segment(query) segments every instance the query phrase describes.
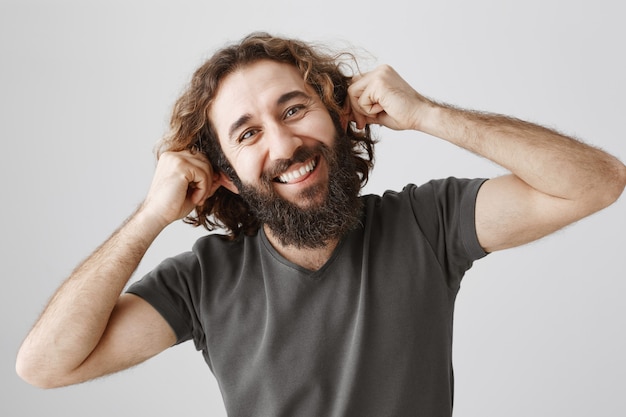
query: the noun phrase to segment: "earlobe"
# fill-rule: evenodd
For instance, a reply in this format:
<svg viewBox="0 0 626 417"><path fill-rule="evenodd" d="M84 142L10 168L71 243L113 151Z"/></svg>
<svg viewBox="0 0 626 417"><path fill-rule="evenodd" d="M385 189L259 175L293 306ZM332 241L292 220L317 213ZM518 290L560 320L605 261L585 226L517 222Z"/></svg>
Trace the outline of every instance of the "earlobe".
<svg viewBox="0 0 626 417"><path fill-rule="evenodd" d="M234 183L228 176L223 173L221 173L218 181L220 185L224 187L235 194L239 194L239 191L237 187Z"/></svg>
<svg viewBox="0 0 626 417"><path fill-rule="evenodd" d="M224 172L220 171L213 171L212 178L212 194L216 192L221 186L232 192L236 194L239 194L238 188L234 183Z"/></svg>

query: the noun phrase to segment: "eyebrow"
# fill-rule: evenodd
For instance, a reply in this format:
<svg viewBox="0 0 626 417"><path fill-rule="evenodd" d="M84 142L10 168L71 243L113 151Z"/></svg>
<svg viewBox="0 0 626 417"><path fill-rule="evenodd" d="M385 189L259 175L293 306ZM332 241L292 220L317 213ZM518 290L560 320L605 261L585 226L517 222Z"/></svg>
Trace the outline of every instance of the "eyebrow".
<svg viewBox="0 0 626 417"><path fill-rule="evenodd" d="M295 98L303 98L308 100L312 97L303 91L299 90L294 90L281 95L277 100L276 103L277 106L281 106ZM249 122L252 117L252 115L248 113L241 115L234 123L232 123L228 131L228 137L232 139L235 132L242 126Z"/></svg>
<svg viewBox="0 0 626 417"><path fill-rule="evenodd" d="M277 104L280 105L284 104L295 98L299 98L310 99L310 96L303 91L299 90L295 90L281 95L277 101Z"/></svg>
<svg viewBox="0 0 626 417"><path fill-rule="evenodd" d="M234 134L238 129L249 121L252 117L249 113L246 113L238 118L230 127L228 132L228 136L231 140L232 139Z"/></svg>

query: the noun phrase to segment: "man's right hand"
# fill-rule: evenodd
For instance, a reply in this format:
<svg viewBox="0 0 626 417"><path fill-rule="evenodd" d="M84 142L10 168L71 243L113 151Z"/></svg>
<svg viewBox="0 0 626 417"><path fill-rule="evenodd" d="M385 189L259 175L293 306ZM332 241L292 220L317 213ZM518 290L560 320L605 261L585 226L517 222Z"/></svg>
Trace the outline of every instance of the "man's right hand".
<svg viewBox="0 0 626 417"><path fill-rule="evenodd" d="M135 365L171 346L176 340L173 330L154 308L141 298L130 294L120 295L144 254L157 236L168 224L189 214L196 206L201 205L222 185L229 187L231 183L222 175L215 175L207 159L201 153L184 152L167 152L161 155L147 196L138 211L72 273L55 294L20 348L16 365L17 371L27 382L42 387L54 387L77 383Z"/></svg>
<svg viewBox="0 0 626 417"><path fill-rule="evenodd" d="M200 205L216 191L221 185L225 185L222 175L215 173L206 157L200 153L193 153L189 151L182 151L178 152L165 152L160 156L150 188L141 209L146 214L159 221L162 227L187 216L196 206Z"/></svg>

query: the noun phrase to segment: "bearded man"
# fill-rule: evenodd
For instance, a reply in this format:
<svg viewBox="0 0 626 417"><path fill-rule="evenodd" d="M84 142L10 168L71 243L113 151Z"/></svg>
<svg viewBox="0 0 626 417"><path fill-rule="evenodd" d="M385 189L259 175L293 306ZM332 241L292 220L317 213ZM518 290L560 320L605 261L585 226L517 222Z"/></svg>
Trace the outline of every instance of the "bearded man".
<svg viewBox="0 0 626 417"><path fill-rule="evenodd" d="M196 71L188 88L175 105L170 130L159 151L159 162L147 198L125 224L73 273L59 289L20 349L17 368L22 377L36 386L49 387L77 383L135 365L178 343L192 339L218 380L229 415L386 416L420 415L451 416L453 399L452 328L454 302L462 278L473 262L491 252L531 242L613 203L626 186L626 167L613 156L542 127L504 116L462 110L424 98L387 65L365 74L346 74L341 60L296 40L254 34L219 51ZM512 173L495 179L446 179L376 195L359 196L372 165L374 144L368 126L376 124L393 129L413 129L441 138L496 162ZM190 223L225 232L200 238L191 251L168 259L121 294L147 248L166 226L181 217Z"/></svg>

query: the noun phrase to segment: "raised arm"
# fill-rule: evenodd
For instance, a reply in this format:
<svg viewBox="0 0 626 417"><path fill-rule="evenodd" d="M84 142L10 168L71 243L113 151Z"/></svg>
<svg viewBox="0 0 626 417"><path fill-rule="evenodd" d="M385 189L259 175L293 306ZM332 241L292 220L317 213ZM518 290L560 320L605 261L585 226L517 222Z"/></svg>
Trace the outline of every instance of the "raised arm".
<svg viewBox="0 0 626 417"><path fill-rule="evenodd" d="M168 224L187 215L195 206L211 195L221 182L213 177L210 165L200 154L180 153L164 153L160 158L150 190L143 204L116 232L73 272L57 291L25 340L18 353L16 368L19 375L30 384L46 388L69 385L127 368L161 352L175 342L175 335L163 318L147 302L131 294L119 296L151 243Z"/></svg>
<svg viewBox="0 0 626 417"><path fill-rule="evenodd" d="M509 170L512 174L487 181L480 189L476 204L476 226L479 241L485 250L494 251L519 245L535 240L605 207L617 200L626 186L626 167L611 155L549 129L506 116L468 111L437 103L422 96L413 89L390 66L382 66L372 72L356 78L349 90L352 118L360 128L367 123L376 123L395 129L415 129L445 140L491 160Z"/></svg>

